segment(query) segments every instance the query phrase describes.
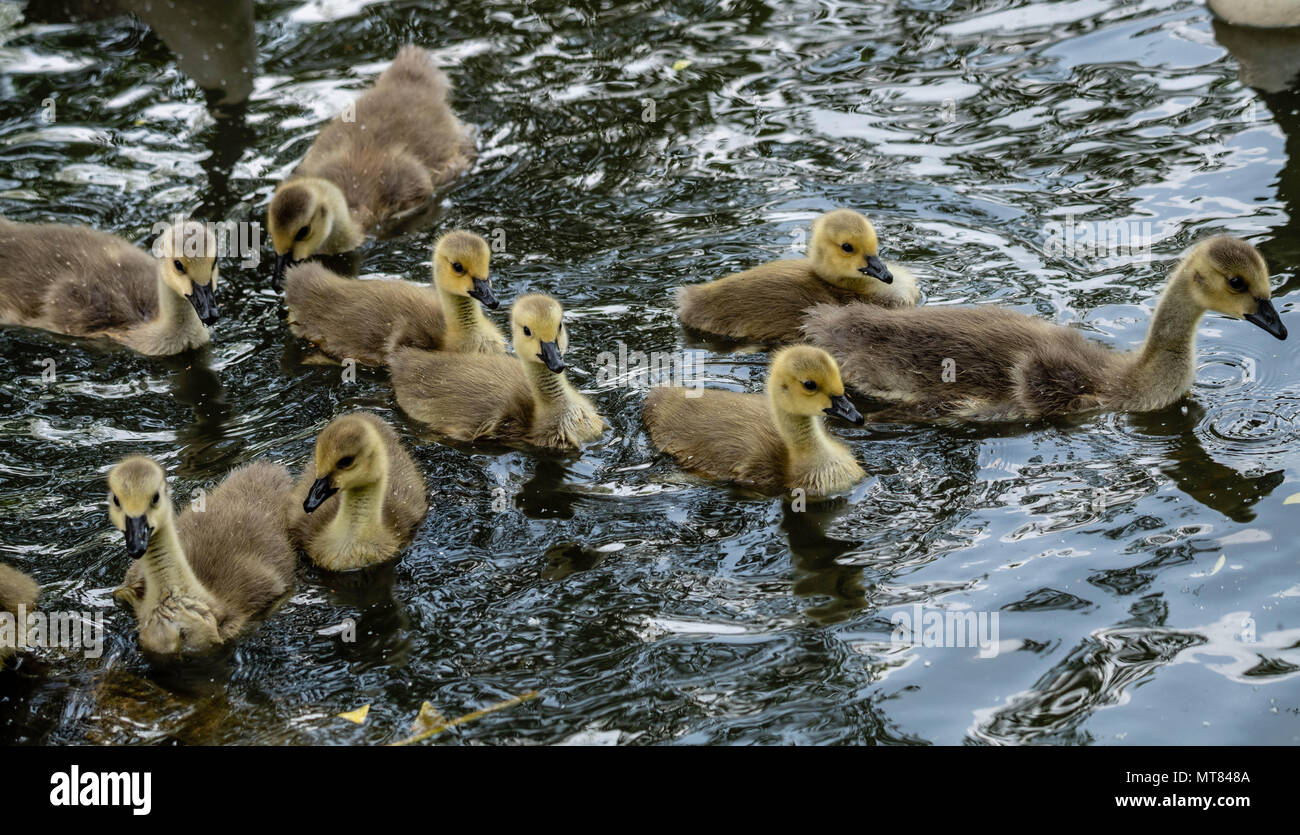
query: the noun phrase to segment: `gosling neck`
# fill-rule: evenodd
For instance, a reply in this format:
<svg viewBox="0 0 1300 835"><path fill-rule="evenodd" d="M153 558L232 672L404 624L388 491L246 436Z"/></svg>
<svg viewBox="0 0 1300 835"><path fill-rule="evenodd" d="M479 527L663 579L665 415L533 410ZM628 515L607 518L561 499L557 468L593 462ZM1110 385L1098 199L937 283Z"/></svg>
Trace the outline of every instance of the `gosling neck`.
<svg viewBox="0 0 1300 835"><path fill-rule="evenodd" d="M1195 372L1196 334L1198 325L1205 312L1204 308L1196 302L1191 293L1191 283L1194 279L1181 266L1170 279L1160 298L1144 344L1137 353L1130 371L1131 383L1135 390L1146 392L1153 397L1170 403L1189 388Z"/></svg>
<svg viewBox="0 0 1300 835"><path fill-rule="evenodd" d="M319 178L313 178L317 193L328 212L330 221L330 230L315 251L324 254L333 254L347 252L357 248L364 242L367 228L375 224L366 218L361 223L353 215L343 191L333 182Z"/></svg>
<svg viewBox="0 0 1300 835"><path fill-rule="evenodd" d="M145 590L144 605L146 609L151 608L167 597L174 596L209 598L210 593L194 573L181 545L176 531L174 511L168 506L149 538L145 553L140 558L145 577Z"/></svg>
<svg viewBox="0 0 1300 835"><path fill-rule="evenodd" d="M388 487L389 475L387 461L380 458L378 478L367 484L348 488L341 491L338 509L334 518L329 524L329 535L332 541L363 541L376 538L383 530L383 506Z"/></svg>
<svg viewBox="0 0 1300 835"><path fill-rule="evenodd" d="M153 328L159 341L175 341L181 349L206 344L210 339L210 334L208 329L199 318L193 306L186 297L176 292L165 280L163 262L159 261L156 283L157 287L158 311L152 323Z"/></svg>
<svg viewBox="0 0 1300 835"><path fill-rule="evenodd" d="M542 362L521 356L520 359L532 391L534 403L538 411L545 412L565 409L570 403L573 396L573 390L566 377L566 372L553 372Z"/></svg>
<svg viewBox="0 0 1300 835"><path fill-rule="evenodd" d="M769 400L771 411L778 431L787 448L789 460L792 464L798 462L801 468L805 468L808 464L831 459L834 454L833 442L828 436L824 428L824 420L821 416L798 415L779 408L774 401Z"/></svg>
<svg viewBox="0 0 1300 835"><path fill-rule="evenodd" d="M447 346L460 346L459 351L476 343L486 341L492 326L483 313L478 301L465 295L448 291L439 282L438 291L440 296L446 329L445 341Z"/></svg>

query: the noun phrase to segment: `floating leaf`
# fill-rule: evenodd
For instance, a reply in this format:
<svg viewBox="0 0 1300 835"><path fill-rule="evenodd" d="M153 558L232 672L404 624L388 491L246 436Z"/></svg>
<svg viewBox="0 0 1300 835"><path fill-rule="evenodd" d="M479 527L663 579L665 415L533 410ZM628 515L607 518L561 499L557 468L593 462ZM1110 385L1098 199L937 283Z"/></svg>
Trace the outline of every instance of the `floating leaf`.
<svg viewBox="0 0 1300 835"><path fill-rule="evenodd" d="M528 691L513 698L470 713L449 721L444 721L425 730L416 733L410 737L390 744L393 746L404 746L425 740L452 727L473 721L493 712L518 705L538 697L539 693L535 691ZM433 713L442 716L426 702L421 711L421 716L425 716L425 706ZM417 717L416 723L420 723L421 718Z"/></svg>
<svg viewBox="0 0 1300 835"><path fill-rule="evenodd" d="M425 700L417 717L411 727L411 733L416 734L433 729L446 724L447 720L431 703Z"/></svg>
<svg viewBox="0 0 1300 835"><path fill-rule="evenodd" d="M349 712L338 714L337 718L345 719L359 725L364 724L371 706L369 703L357 709Z"/></svg>
<svg viewBox="0 0 1300 835"><path fill-rule="evenodd" d="M1223 567L1226 561L1226 555L1221 554L1215 564L1210 574L1210 577L1218 573Z"/></svg>
<svg viewBox="0 0 1300 835"><path fill-rule="evenodd" d="M680 59L671 66L674 71L680 71L690 66L693 62L688 59Z"/></svg>
<svg viewBox="0 0 1300 835"><path fill-rule="evenodd" d="M1296 493L1286 498L1283 503L1285 505L1296 504L1300 504L1300 493Z"/></svg>

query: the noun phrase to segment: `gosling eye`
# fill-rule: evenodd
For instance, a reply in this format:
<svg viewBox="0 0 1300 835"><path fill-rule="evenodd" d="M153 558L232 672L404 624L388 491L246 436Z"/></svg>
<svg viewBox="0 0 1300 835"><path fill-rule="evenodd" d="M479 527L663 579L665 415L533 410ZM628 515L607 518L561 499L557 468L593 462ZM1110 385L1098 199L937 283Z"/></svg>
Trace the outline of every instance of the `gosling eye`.
<svg viewBox="0 0 1300 835"><path fill-rule="evenodd" d="M846 253L852 253L855 251L853 245L846 242L841 245L841 249Z"/></svg>
<svg viewBox="0 0 1300 835"><path fill-rule="evenodd" d="M458 274L463 274L465 271L465 269L461 263L458 261L452 263L452 267L454 271Z"/></svg>
<svg viewBox="0 0 1300 835"><path fill-rule="evenodd" d="M305 226L300 228L295 236L295 241L304 241L310 234L310 226Z"/></svg>
<svg viewBox="0 0 1300 835"><path fill-rule="evenodd" d="M816 382L812 380L805 380L802 384L805 389L809 391L815 391L818 387Z"/></svg>
<svg viewBox="0 0 1300 835"><path fill-rule="evenodd" d="M1228 284L1234 291L1242 291L1246 289L1246 281L1240 276L1233 276L1228 279Z"/></svg>
<svg viewBox="0 0 1300 835"><path fill-rule="evenodd" d="M182 262L178 259L174 259L173 266L178 273L185 274L186 272L185 268Z"/></svg>
<svg viewBox="0 0 1300 835"><path fill-rule="evenodd" d="M523 332L526 337L531 337L532 333L531 329L527 326L523 326Z"/></svg>
<svg viewBox="0 0 1300 835"><path fill-rule="evenodd" d="M152 505L157 505L160 499L160 495L157 491L153 494L152 501Z"/></svg>
<svg viewBox="0 0 1300 835"><path fill-rule="evenodd" d="M117 496L115 494L111 496L114 506L120 508L121 506L120 502Z"/></svg>
<svg viewBox="0 0 1300 835"><path fill-rule="evenodd" d="M339 459L336 466L340 469L345 469L349 467L353 464L355 459L354 456L346 456Z"/></svg>

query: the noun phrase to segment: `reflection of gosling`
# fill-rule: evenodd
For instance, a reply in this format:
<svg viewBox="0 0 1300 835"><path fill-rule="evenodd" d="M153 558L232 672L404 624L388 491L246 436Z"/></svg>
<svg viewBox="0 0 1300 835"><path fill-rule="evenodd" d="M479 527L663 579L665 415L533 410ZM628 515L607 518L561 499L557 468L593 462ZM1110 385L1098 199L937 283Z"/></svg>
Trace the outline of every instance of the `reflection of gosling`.
<svg viewBox="0 0 1300 835"><path fill-rule="evenodd" d="M1137 352L1118 352L1086 339L1079 331L995 307L928 307L909 310L885 310L871 305L817 306L808 315L805 328L811 342L828 350L839 362L850 385L866 394L898 404L889 415L1004 420L1096 410L1155 411L1175 402L1189 391L1196 371L1195 337L1198 323L1207 310L1250 321L1281 340L1288 333L1272 303L1266 263L1251 244L1222 235L1198 244L1177 266L1160 299L1144 345Z"/></svg>
<svg viewBox="0 0 1300 835"><path fill-rule="evenodd" d="M921 298L913 274L898 265L887 266L880 260L877 233L868 219L855 212L843 209L824 214L814 222L808 258L773 262L705 284L680 287L677 304L682 323L700 332L767 343L801 342L800 319L807 309L818 303L841 304L860 300L889 307L914 306Z"/></svg>
<svg viewBox="0 0 1300 835"><path fill-rule="evenodd" d="M1213 22L1214 36L1239 63L1241 81L1248 86L1272 93L1281 92L1300 83L1300 4L1292 0L1211 0L1210 7L1217 17Z"/></svg>
<svg viewBox="0 0 1300 835"><path fill-rule="evenodd" d="M819 496L845 489L863 478L864 473L846 446L826 434L822 415L830 414L860 425L864 421L847 397L835 362L825 351L807 346L793 346L777 352L772 359L765 395L713 390L695 392L679 387L653 388L646 401L644 419L654 444L677 459L684 468L712 479L728 481L764 490L802 488Z"/></svg>
<svg viewBox="0 0 1300 835"><path fill-rule="evenodd" d="M292 333L309 340L334 359L351 358L363 365L382 366L394 348L407 346L428 350L505 353L505 337L483 314L479 303L494 309L499 306L488 276L490 251L483 237L459 229L442 236L435 245L432 262L434 293L426 287L402 280L356 280L339 277L317 263L301 264L290 269L285 278L285 297Z"/></svg>
<svg viewBox="0 0 1300 835"><path fill-rule="evenodd" d="M0 323L19 325L80 337L107 337L146 355L171 355L209 343L209 326L219 318L215 296L217 277L215 237L201 223L189 221L169 227L156 242L156 258L115 236L87 228L55 224L26 224L0 219Z"/></svg>
<svg viewBox="0 0 1300 835"><path fill-rule="evenodd" d="M285 525L283 507L293 483L287 471L279 465L256 463L237 469L207 496L202 512L189 507L176 518L162 467L149 458L135 455L120 462L109 474L109 515L114 525L125 533L127 552L134 560L115 596L132 607L138 620L140 647L155 658L186 658L210 652L242 633L255 620L264 617L291 589L295 559Z"/></svg>
<svg viewBox="0 0 1300 835"><path fill-rule="evenodd" d="M548 295L533 294L520 297L511 308L512 342L518 359L504 356L421 351L408 348L395 350L390 361L391 378L399 405L413 418L431 425L436 432L460 441L489 440L558 449L574 449L599 437L606 425L589 400L570 385L565 376L566 366L562 358L569 341L560 305Z"/></svg>
<svg viewBox="0 0 1300 835"><path fill-rule="evenodd" d="M39 589L37 583L27 575L5 564L0 564L0 612L7 612L16 618L21 606L27 613L35 610ZM16 648L16 642L0 639L0 666L13 654Z"/></svg>
<svg viewBox="0 0 1300 835"><path fill-rule="evenodd" d="M389 424L370 413L358 412L336 418L318 435L314 453L295 489L289 507L289 524L294 537L314 563L328 570L344 571L382 563L394 558L410 541L428 509L424 479Z"/></svg>
<svg viewBox="0 0 1300 835"><path fill-rule="evenodd" d="M446 185L471 165L477 153L468 132L446 102L450 83L425 50L406 45L371 89L361 96L349 110L326 125L292 176L278 187L268 208L268 226L277 257L272 284L278 291L285 268L316 253L329 254L353 250L379 226L425 207L438 189Z"/></svg>

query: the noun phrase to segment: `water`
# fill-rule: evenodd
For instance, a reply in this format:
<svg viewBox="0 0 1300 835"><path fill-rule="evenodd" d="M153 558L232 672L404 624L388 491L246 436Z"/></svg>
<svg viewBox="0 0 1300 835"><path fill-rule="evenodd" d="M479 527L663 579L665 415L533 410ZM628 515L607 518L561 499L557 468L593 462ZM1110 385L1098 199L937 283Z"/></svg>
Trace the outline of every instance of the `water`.
<svg viewBox="0 0 1300 835"><path fill-rule="evenodd" d="M103 659L50 650L0 677L0 740L23 743L382 743L403 737L426 699L450 718L535 688L541 697L437 737L438 743L1297 743L1300 595L1296 534L1300 378L1291 343L1213 315L1200 328L1202 369L1191 399L1157 415L1107 415L1013 427L840 426L871 475L841 501L796 512L787 503L693 480L654 452L640 423L642 391L594 384L595 356L622 341L643 351L693 347L674 322L671 289L789 254L815 213L844 204L870 213L892 259L920 272L930 303L997 303L1074 324L1118 347L1139 342L1172 257L1196 237L1225 230L1258 243L1274 270L1277 304L1288 324L1300 250L1291 137L1300 136L1295 96L1243 86L1242 71L1264 77L1279 64L1185 0L1030 2L720 3L407 3L259 2L249 102L214 120L192 77L240 50L211 24L187 75L164 42L129 16L78 24L27 24L13 2L0 3L0 213L17 219L85 222L143 242L155 220L182 209L209 220L262 220L270 192L315 134L408 40L427 45L452 72L462 116L479 126L481 160L430 230L364 247L361 273L425 279L432 238L451 226L506 236L493 270L503 299L542 290L560 297L571 321L575 375L613 425L603 440L576 460L438 446L397 410L383 373L302 365L262 267L222 263L221 319L209 354L160 361L12 328L0 332L0 556L40 579L45 609L105 610L110 635ZM138 652L129 615L109 605L129 559L103 510L105 472L124 454L143 450L166 463L182 499L242 462L265 456L298 468L328 418L354 406L375 409L402 428L430 482L433 509L403 561L375 577L329 578L303 567L293 600L226 660L176 677L151 672ZM894 645L891 618L913 608L999 614L998 651ZM1151 252L1094 258L1052 253L1046 224L1076 218L1152 224ZM757 390L764 356L736 351L709 355L708 384ZM333 716L370 703L364 726ZM332 633L350 617L358 626L355 644ZM42 120L43 100L56 101L56 121ZM58 379L39 381L48 356Z"/></svg>

